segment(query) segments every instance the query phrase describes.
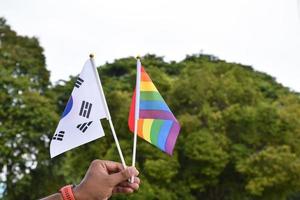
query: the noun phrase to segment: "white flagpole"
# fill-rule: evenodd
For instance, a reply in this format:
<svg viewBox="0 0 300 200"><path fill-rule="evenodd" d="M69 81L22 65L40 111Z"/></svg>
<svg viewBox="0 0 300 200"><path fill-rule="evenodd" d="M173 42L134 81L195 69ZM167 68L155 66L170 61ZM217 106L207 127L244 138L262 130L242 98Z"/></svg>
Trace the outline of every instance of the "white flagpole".
<svg viewBox="0 0 300 200"><path fill-rule="evenodd" d="M135 96L136 94L135 103L135 111L134 128L134 136L133 151L132 162L132 166L135 167L136 158L136 154L137 136L138 123L139 115L139 108L140 96L140 92L141 68L141 64L140 59L141 58L137 57L137 68L136 85ZM131 177L131 183L135 182L134 181L134 177Z"/></svg>
<svg viewBox="0 0 300 200"><path fill-rule="evenodd" d="M94 58L93 54L90 54L90 60L93 67L94 73L96 77L96 78L99 88L101 95L101 97L105 105L107 119L109 122L112 133L114 139L118 150L119 156L120 156L123 167L125 168L127 167L123 156L122 151L120 147L118 139L116 134L115 131L111 118L110 114L104 94L100 79L98 75L98 74L94 61L93 56Z"/></svg>

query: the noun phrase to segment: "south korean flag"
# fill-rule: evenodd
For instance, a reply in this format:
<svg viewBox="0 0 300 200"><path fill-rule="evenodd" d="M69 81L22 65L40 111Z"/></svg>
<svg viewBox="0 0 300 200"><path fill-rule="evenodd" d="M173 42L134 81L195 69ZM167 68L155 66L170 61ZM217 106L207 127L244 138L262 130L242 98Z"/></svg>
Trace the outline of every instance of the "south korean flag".
<svg viewBox="0 0 300 200"><path fill-rule="evenodd" d="M69 150L104 136L104 132L100 120L104 118L108 118L108 112L106 102L98 75L98 74L91 58L85 64L75 83L74 88L62 115L50 145L50 154L51 158Z"/></svg>

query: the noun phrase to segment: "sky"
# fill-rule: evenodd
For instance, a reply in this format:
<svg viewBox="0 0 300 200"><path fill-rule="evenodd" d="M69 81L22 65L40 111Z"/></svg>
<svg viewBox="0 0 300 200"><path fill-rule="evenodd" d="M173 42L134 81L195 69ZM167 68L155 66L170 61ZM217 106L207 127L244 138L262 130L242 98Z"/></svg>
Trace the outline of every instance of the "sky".
<svg viewBox="0 0 300 200"><path fill-rule="evenodd" d="M89 54L94 53L97 66L124 57L141 55L152 53L164 57L166 61L174 60L179 62L188 54L201 53L212 54L227 61L251 65L255 69L272 75L279 82L295 91L300 91L300 0L179 0L153 0L149 1L139 0L112 0L106 1L96 0L0 0L0 16L5 17L8 23L19 34L37 37L45 51L47 67L51 72L51 79L53 83L60 79L68 79L69 75L77 75L80 71Z"/></svg>

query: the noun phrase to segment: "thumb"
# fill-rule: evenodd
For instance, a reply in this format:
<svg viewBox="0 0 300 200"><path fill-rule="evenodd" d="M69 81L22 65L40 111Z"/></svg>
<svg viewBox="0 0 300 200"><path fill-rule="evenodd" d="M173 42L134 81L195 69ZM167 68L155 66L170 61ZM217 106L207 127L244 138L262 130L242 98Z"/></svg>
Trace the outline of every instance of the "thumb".
<svg viewBox="0 0 300 200"><path fill-rule="evenodd" d="M136 169L135 167L129 167L117 173L111 174L110 177L111 181L113 185L117 185L122 182L129 179L129 178L133 176L137 176L139 173Z"/></svg>

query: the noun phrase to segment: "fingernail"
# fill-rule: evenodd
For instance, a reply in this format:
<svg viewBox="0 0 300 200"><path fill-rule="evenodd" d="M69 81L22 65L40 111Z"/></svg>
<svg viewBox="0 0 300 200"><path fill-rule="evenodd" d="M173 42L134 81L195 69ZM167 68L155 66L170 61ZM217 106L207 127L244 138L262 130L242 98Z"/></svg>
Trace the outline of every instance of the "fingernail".
<svg viewBox="0 0 300 200"><path fill-rule="evenodd" d="M130 174L130 175L135 176L137 176L139 174L138 169L137 171L135 167L129 167L128 170Z"/></svg>

